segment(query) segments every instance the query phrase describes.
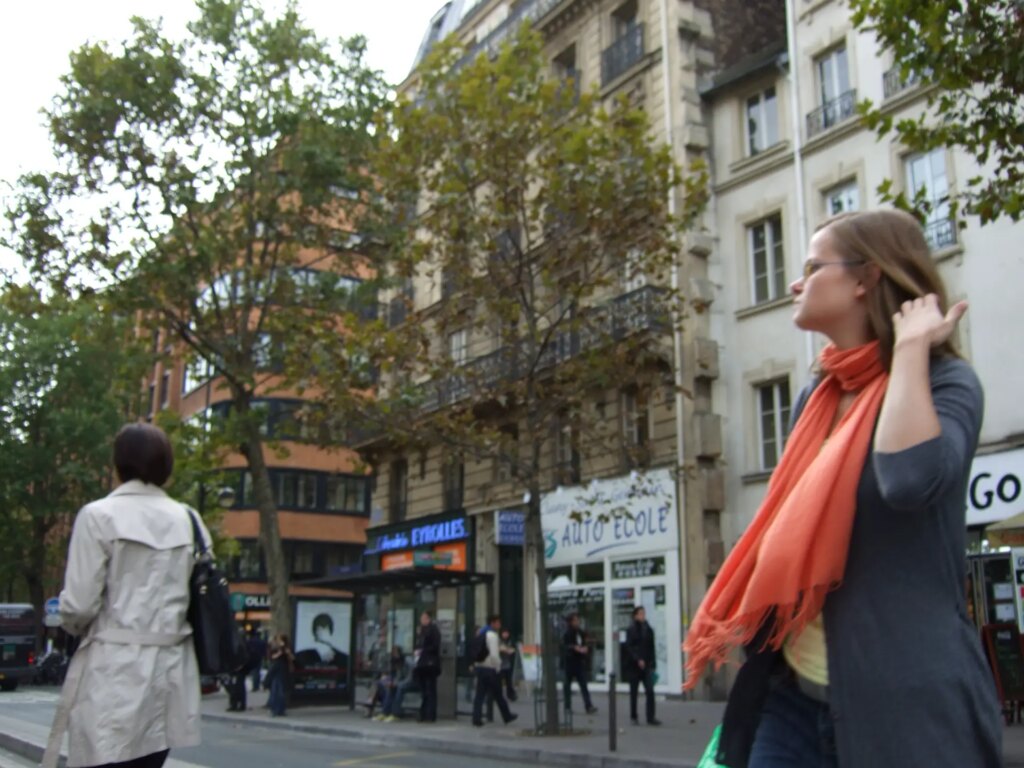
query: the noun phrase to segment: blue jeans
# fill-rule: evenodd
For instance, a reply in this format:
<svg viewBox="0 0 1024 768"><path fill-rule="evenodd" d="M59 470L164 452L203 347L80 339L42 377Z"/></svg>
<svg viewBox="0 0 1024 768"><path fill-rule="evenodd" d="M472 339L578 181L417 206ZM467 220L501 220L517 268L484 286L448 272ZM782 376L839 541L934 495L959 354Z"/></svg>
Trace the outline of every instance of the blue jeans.
<svg viewBox="0 0 1024 768"><path fill-rule="evenodd" d="M383 714L397 717L401 717L402 711L402 704L405 694L410 690L418 690L419 686L416 683L414 678L410 678L394 688L390 689L390 695L385 698L381 710Z"/></svg>
<svg viewBox="0 0 1024 768"><path fill-rule="evenodd" d="M277 673L273 675L270 687L270 693L268 702L271 713L278 716L285 714L286 702L285 679L286 675L282 673Z"/></svg>
<svg viewBox="0 0 1024 768"><path fill-rule="evenodd" d="M775 684L764 704L747 768L838 768L833 719L828 705L811 698L799 690L794 679L790 677Z"/></svg>

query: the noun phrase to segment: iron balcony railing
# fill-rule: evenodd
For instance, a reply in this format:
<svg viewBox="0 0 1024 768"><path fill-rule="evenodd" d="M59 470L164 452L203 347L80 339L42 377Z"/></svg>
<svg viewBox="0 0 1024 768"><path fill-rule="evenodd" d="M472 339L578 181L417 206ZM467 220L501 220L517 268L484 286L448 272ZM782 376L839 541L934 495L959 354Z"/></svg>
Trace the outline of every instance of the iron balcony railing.
<svg viewBox="0 0 1024 768"><path fill-rule="evenodd" d="M524 23L533 23L561 4L565 0L525 0L516 6L507 18L482 39L468 49L455 65L455 69L461 68L481 53L486 52L490 55L496 54L502 43Z"/></svg>
<svg viewBox="0 0 1024 768"><path fill-rule="evenodd" d="M602 85L606 85L613 81L642 59L644 52L644 24L636 23L629 26L625 34L602 52Z"/></svg>
<svg viewBox="0 0 1024 768"><path fill-rule="evenodd" d="M824 104L807 115L807 129L808 139L846 120L854 115L856 111L856 90L852 89L845 92L838 97Z"/></svg>
<svg viewBox="0 0 1024 768"><path fill-rule="evenodd" d="M883 78L883 88L884 98L888 99L897 94L920 83L929 76L929 72L921 73L914 71L909 72L905 78L902 74L900 67L896 66L884 73Z"/></svg>
<svg viewBox="0 0 1024 768"><path fill-rule="evenodd" d="M426 385L428 394L423 405L423 410L429 412L464 399L475 391L487 390L503 382L516 380L525 375L528 369L545 370L611 341L618 341L639 332L665 330L671 327L665 289L647 285L590 309L585 322L555 335L540 352L537 360L531 360L520 344L519 350L510 345L470 361L442 380Z"/></svg>
<svg viewBox="0 0 1024 768"><path fill-rule="evenodd" d="M957 244L957 229L955 221L951 218L945 218L930 222L925 226L924 231L926 240L933 251L938 251L953 246Z"/></svg>

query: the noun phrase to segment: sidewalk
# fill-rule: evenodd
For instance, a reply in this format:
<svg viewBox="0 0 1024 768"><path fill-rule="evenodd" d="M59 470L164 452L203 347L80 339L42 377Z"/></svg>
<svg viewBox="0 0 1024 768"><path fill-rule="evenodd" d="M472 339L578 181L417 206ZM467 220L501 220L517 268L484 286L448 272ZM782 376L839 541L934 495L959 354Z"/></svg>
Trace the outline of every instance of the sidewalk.
<svg viewBox="0 0 1024 768"><path fill-rule="evenodd" d="M581 768L693 768L699 760L715 726L720 722L724 704L658 698L657 715L663 726L630 725L628 717L628 694L617 695L618 733L617 752L609 752L608 694L592 693L599 711L594 717L576 713L574 728L590 732L582 736L540 737L530 735L534 717L532 701L523 696L510 706L520 719L508 726L489 723L481 728L473 727L468 716L432 724L419 724L409 719L387 724L364 718L362 706L351 711L347 706L307 706L292 708L285 718L271 718L263 707L267 693L248 693L250 709L244 713L227 713L227 696L221 692L203 697L203 718L245 726L266 727L358 739L376 743L471 756L482 756L534 763L539 766L569 766ZM1024 723L1004 727L1005 768L1024 768Z"/></svg>
<svg viewBox="0 0 1024 768"><path fill-rule="evenodd" d="M243 713L226 713L227 697L223 692L204 696L202 708L204 719L246 725L353 738L384 744L457 754L535 763L539 766L569 766L585 768L692 768L702 755L713 730L720 721L724 705L720 703L688 702L659 699L656 714L663 724L659 727L630 725L628 715L628 693L617 696L618 732L617 752L610 752L607 694L592 693L598 714L590 716L575 712L574 728L590 732L579 736L539 737L531 735L534 715L532 701L521 695L518 701L509 705L520 719L505 727L499 719L480 728L473 727L467 715L433 724L420 724L408 719L386 724L365 718L362 706L353 711L346 706L307 706L291 708L285 718L271 718L263 706L267 693L248 693L249 709ZM460 708L468 708L466 702L460 702ZM640 709L644 706L641 692Z"/></svg>

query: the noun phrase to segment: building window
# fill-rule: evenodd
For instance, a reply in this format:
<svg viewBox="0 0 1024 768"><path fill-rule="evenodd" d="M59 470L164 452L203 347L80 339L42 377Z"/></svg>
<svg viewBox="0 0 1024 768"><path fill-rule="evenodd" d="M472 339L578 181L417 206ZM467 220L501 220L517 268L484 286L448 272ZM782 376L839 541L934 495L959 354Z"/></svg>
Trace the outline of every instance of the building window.
<svg viewBox="0 0 1024 768"><path fill-rule="evenodd" d="M188 360L183 366L182 371L182 384L181 391L183 395L191 392L197 388L210 378L212 372L212 368L207 361L200 359Z"/></svg>
<svg viewBox="0 0 1024 768"><path fill-rule="evenodd" d="M650 413L646 391L637 387L633 387L621 392L621 406L623 439L627 455L627 462L632 466L645 466L650 458L648 454L650 443Z"/></svg>
<svg viewBox="0 0 1024 768"><path fill-rule="evenodd" d="M614 11L611 17L612 34L614 42L602 52L602 84L606 85L622 75L644 57L644 25L638 21L638 0L629 0Z"/></svg>
<svg viewBox="0 0 1024 768"><path fill-rule="evenodd" d="M454 365L459 366L464 365L468 359L468 330L463 328L448 335L448 349L449 359Z"/></svg>
<svg viewBox="0 0 1024 768"><path fill-rule="evenodd" d="M279 508L293 509L312 510L317 508L317 474L312 472L290 471L273 471L272 480L275 490L276 502Z"/></svg>
<svg viewBox="0 0 1024 768"><path fill-rule="evenodd" d="M950 214L949 191L945 149L938 148L926 153L917 153L907 156L904 160L904 164L908 196L914 201L920 196L929 205L924 228L926 238L931 248L936 250L956 244L956 228Z"/></svg>
<svg viewBox="0 0 1024 768"><path fill-rule="evenodd" d="M779 141L778 128L778 113L775 87L771 87L763 92L747 99L746 107L747 145L748 154L752 156L774 145Z"/></svg>
<svg viewBox="0 0 1024 768"><path fill-rule="evenodd" d="M155 413L156 401L156 388L155 383L150 383L148 387L148 413L150 417Z"/></svg>
<svg viewBox="0 0 1024 768"><path fill-rule="evenodd" d="M808 137L813 136L853 116L856 108L856 93L851 87L850 82L847 51L844 46L833 50L815 60L815 65L820 102L820 106L807 116L807 124Z"/></svg>
<svg viewBox="0 0 1024 768"><path fill-rule="evenodd" d="M317 560L323 558L317 558L317 545L313 542L305 542L296 541L290 542L291 556L291 577L313 577L322 575L317 567Z"/></svg>
<svg viewBox="0 0 1024 768"><path fill-rule="evenodd" d="M367 513L367 478L343 475L332 475L327 477L326 484L326 508L331 511L337 511L362 514Z"/></svg>
<svg viewBox="0 0 1024 768"><path fill-rule="evenodd" d="M556 480L559 484L570 485L578 484L581 479L581 457L579 449L579 436L568 414L563 413L559 418L556 426L555 443L555 458Z"/></svg>
<svg viewBox="0 0 1024 768"><path fill-rule="evenodd" d="M786 291L781 214L775 214L747 228L748 238L748 249L751 261L752 279L752 296L754 304L758 304L778 299L786 295Z"/></svg>
<svg viewBox="0 0 1024 768"><path fill-rule="evenodd" d="M859 188L855 179L845 182L829 189L824 192L826 214L830 216L852 212L860 210L859 199Z"/></svg>
<svg viewBox="0 0 1024 768"><path fill-rule="evenodd" d="M161 409L167 408L169 402L170 380L171 375L169 371L164 371L162 375L160 386L160 405Z"/></svg>
<svg viewBox="0 0 1024 768"><path fill-rule="evenodd" d="M253 580L258 581L264 578L263 560L260 546L258 540L239 540L239 553L235 560L234 578L240 580Z"/></svg>
<svg viewBox="0 0 1024 768"><path fill-rule="evenodd" d="M790 392L788 378L762 384L756 387L758 410L760 466L762 470L770 470L777 464L785 441L790 415Z"/></svg>
<svg viewBox="0 0 1024 768"><path fill-rule="evenodd" d="M514 476L514 466L518 461L518 444L519 434L518 425L511 424L501 427L502 455L494 459L494 482L499 483L510 481Z"/></svg>
<svg viewBox="0 0 1024 768"><path fill-rule="evenodd" d="M580 73L577 69L576 56L576 45L572 44L562 51L559 55L554 58L553 63L556 78L562 83L562 88L572 88L572 102L577 103L580 93Z"/></svg>
<svg viewBox="0 0 1024 768"><path fill-rule="evenodd" d="M389 481L390 523L400 522L406 518L407 510L408 476L408 466L405 458L391 462Z"/></svg>
<svg viewBox="0 0 1024 768"><path fill-rule="evenodd" d="M442 504L445 511L462 509L464 505L464 463L460 458L450 457L443 462L441 471L442 487Z"/></svg>

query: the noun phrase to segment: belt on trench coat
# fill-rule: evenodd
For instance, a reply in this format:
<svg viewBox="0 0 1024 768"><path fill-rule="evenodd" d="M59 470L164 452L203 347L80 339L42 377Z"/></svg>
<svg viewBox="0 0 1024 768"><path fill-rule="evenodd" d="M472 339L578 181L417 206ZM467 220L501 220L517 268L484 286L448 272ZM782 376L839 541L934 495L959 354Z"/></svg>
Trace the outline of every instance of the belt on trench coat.
<svg viewBox="0 0 1024 768"><path fill-rule="evenodd" d="M44 755L41 764L41 768L56 768L63 739L69 725L70 709L77 695L83 674L84 663L74 663L81 658L80 652L94 642L128 645L167 647L175 646L183 642L192 634L191 629L179 633L141 632L127 629L109 628L86 637L78 648L69 666L55 714Z"/></svg>

